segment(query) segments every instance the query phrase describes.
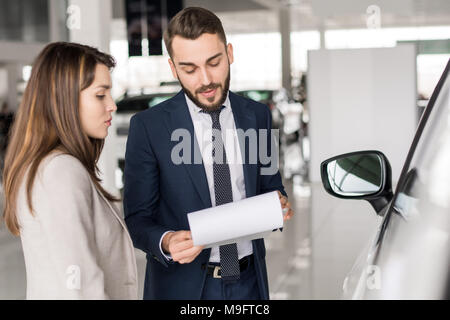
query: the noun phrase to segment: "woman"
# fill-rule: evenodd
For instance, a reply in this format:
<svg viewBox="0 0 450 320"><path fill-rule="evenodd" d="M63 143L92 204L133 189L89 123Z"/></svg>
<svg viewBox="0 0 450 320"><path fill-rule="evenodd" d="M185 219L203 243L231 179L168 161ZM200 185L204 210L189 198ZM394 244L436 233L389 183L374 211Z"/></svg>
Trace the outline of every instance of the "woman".
<svg viewBox="0 0 450 320"><path fill-rule="evenodd" d="M113 58L91 47L72 43L59 42L47 45L36 60L11 132L11 138L7 151L3 176L5 199L4 218L7 226L12 233L21 237L25 260L27 277L27 299L137 299L137 275L133 244L116 205L117 200L100 185L97 164L112 119L111 115L117 108L110 94L111 84L110 70L115 64Z"/></svg>

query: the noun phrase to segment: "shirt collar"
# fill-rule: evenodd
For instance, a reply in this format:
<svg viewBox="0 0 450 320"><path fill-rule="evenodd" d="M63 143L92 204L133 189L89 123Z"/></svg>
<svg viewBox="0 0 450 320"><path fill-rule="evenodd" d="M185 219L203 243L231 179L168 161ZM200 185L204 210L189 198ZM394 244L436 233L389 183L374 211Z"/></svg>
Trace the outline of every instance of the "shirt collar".
<svg viewBox="0 0 450 320"><path fill-rule="evenodd" d="M185 94L184 93L188 107L190 110L196 113L200 113L203 109L199 107ZM226 110L231 108L231 104L229 98L229 93L228 91L226 99L223 104Z"/></svg>

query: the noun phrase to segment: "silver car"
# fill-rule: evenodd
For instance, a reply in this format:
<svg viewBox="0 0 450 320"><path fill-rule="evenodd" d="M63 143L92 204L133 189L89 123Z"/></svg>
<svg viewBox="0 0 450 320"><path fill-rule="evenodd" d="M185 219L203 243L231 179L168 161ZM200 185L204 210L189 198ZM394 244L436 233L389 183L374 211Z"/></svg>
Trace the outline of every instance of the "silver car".
<svg viewBox="0 0 450 320"><path fill-rule="evenodd" d="M383 217L373 240L359 258L345 280L343 298L350 299L450 299L450 248L449 244L450 218L450 92L449 61L444 72L423 114L403 167L395 192L392 190L390 165L388 160L380 151L361 151L340 155L322 162L321 167L322 182L326 191L334 196L347 199L363 199L369 201L377 214Z"/></svg>

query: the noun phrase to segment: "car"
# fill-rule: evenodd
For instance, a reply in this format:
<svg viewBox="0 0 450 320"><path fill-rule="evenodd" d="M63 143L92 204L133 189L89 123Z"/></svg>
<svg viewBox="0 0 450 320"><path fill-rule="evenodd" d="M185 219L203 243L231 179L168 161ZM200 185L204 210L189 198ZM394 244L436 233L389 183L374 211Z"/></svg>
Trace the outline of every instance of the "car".
<svg viewBox="0 0 450 320"><path fill-rule="evenodd" d="M300 176L303 180L307 180L308 176L309 147L307 136L307 124L304 115L304 108L302 104L294 100L288 90L282 88L277 90L263 89L253 89L238 91L235 93L267 105L271 111L272 119L272 129L279 130L279 157L280 171L285 179L290 179L296 176Z"/></svg>
<svg viewBox="0 0 450 320"><path fill-rule="evenodd" d="M449 60L445 69L421 118L401 172L395 191L393 191L389 161L381 151L375 150L357 151L336 156L322 162L320 168L323 187L329 194L344 199L367 200L380 217L380 223L372 240L362 252L344 281L342 298L347 299L450 299L450 236L450 93Z"/></svg>
<svg viewBox="0 0 450 320"><path fill-rule="evenodd" d="M174 96L177 93L156 93L152 94L144 94L140 95L132 96L125 95L116 102L117 108L117 113L136 113L152 107Z"/></svg>
<svg viewBox="0 0 450 320"><path fill-rule="evenodd" d="M126 94L120 98L116 101L117 109L116 114L117 112L116 119L117 127L116 131L118 136L128 136L129 122L132 116L136 113L145 110L154 106L176 95L176 93L172 92L166 93L156 93L150 94L130 95Z"/></svg>
<svg viewBox="0 0 450 320"><path fill-rule="evenodd" d="M264 104L268 106L271 110L275 107L274 95L276 91L274 90L260 89L256 89L254 90L245 90L237 91L236 94L246 97Z"/></svg>

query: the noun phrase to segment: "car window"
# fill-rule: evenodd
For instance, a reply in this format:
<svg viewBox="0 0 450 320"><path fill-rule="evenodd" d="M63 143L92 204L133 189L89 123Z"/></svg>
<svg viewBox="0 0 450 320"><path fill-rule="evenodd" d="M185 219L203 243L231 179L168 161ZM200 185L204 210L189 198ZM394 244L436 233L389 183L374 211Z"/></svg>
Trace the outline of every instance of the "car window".
<svg viewBox="0 0 450 320"><path fill-rule="evenodd" d="M272 98L272 92L267 90L250 90L246 91L241 91L237 93L243 96L259 102L268 101Z"/></svg>
<svg viewBox="0 0 450 320"><path fill-rule="evenodd" d="M168 95L166 96L161 96L155 97L150 99L148 103L148 107L150 108L158 104L167 100L173 96L174 95Z"/></svg>
<svg viewBox="0 0 450 320"><path fill-rule="evenodd" d="M154 106L174 96L174 94L169 93L167 94L149 95L145 95L130 97L126 97L116 103L118 107L117 113L128 113L133 112L133 113L145 110Z"/></svg>
<svg viewBox="0 0 450 320"><path fill-rule="evenodd" d="M399 190L393 208L407 220L418 214L425 214L424 210L418 210L419 206L421 207L425 205L429 206L442 205L449 207L448 199L450 199L450 81L448 75L445 81L436 100L432 111L423 131L411 161L405 178L405 182Z"/></svg>

